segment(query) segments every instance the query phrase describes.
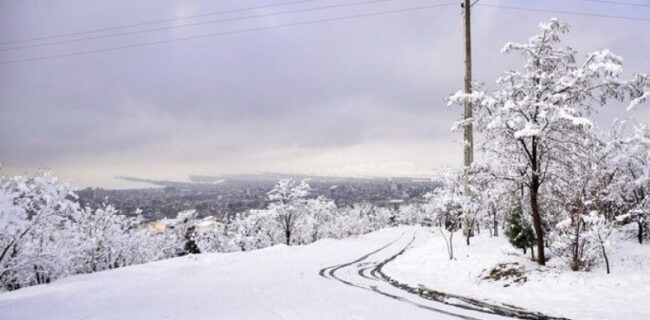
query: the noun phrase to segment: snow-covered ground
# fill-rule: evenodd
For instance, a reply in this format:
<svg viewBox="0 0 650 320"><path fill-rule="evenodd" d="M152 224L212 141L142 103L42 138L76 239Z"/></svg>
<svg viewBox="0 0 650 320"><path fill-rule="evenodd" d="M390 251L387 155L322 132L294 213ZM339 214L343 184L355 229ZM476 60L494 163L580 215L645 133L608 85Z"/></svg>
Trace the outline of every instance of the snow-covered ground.
<svg viewBox="0 0 650 320"><path fill-rule="evenodd" d="M590 272L571 272L557 259L549 261L549 266L542 271L539 267L520 251L513 248L504 237L492 238L485 232L471 239L471 246L466 246L465 241L460 235L455 235L455 260L449 261L444 240L434 228L426 240L412 249L407 251L385 267L384 272L393 278L413 286L421 285L444 292L497 302L507 303L552 315L578 319L650 319L650 245L640 245L633 240L616 240L616 250L610 250L611 274L607 275L603 266L597 266ZM501 263L515 263L519 263L514 267L523 269L523 274L498 281L485 280L485 269L489 269ZM513 281L520 278L519 282Z"/></svg>
<svg viewBox="0 0 650 320"><path fill-rule="evenodd" d="M417 243L426 240L426 232L416 227L404 227L383 230L353 239L337 240L322 240L310 245L289 247L277 246L257 251L189 256L91 274L68 277L52 283L0 294L0 318L4 320L19 319L75 320L80 319L334 319L500 319L496 316L463 309L423 299L393 287L368 273L366 268L399 252L415 238Z"/></svg>
<svg viewBox="0 0 650 320"><path fill-rule="evenodd" d="M383 272L400 282L415 286L422 285L439 291L499 303L506 303L551 315L580 319L650 319L647 303L650 299L650 246L627 242L619 242L620 249L611 252L613 273L607 276L601 268L588 273L567 272L564 267L550 266L543 271L507 243L504 237L492 238L485 234L473 238L469 248L460 237L456 237L456 260L448 261L443 239L429 228L400 227L386 229L356 238L341 240L322 240L310 245L286 247L282 245L256 251L195 255L91 274L68 277L52 283L0 294L0 319L23 319L271 319L501 319L501 317L427 300L394 287L382 280L375 267L381 262L407 248L405 252L383 267ZM483 279L487 270L498 263L515 263L524 270L521 276L495 282ZM527 277L526 281L514 282L514 278Z"/></svg>

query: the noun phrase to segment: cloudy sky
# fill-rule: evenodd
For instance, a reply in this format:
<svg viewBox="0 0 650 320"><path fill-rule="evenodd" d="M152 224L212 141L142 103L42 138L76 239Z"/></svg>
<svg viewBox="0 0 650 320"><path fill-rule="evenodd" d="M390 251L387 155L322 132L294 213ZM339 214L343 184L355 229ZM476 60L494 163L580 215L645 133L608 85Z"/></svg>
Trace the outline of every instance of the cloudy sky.
<svg viewBox="0 0 650 320"><path fill-rule="evenodd" d="M121 186L113 177L119 175L181 180L190 174L277 172L348 175L428 175L437 168L462 161L458 135L448 130L461 111L446 107L445 97L462 87L463 67L462 16L458 0L403 0L367 1L315 0L283 6L230 13L82 35L25 42L10 41L73 33L284 2L280 0L166 1L87 0L34 1L0 1L0 160L3 173L29 172L40 167L52 168L58 175L79 186ZM474 78L490 85L504 69L518 68L522 57L502 55L499 50L506 41L525 41L536 31L538 23L555 15L573 27L565 43L578 50L581 58L590 51L606 47L625 58L625 71L650 72L650 21L628 20L511 10L476 6L473 11ZM568 1L506 1L482 0L478 3L650 18L650 1L626 1L644 6L628 6L582 0ZM221 35L134 48L15 63L4 62L115 48L159 41L355 15L389 11L448 3L453 5L431 9ZM611 108L598 115L603 126L616 117L632 117L637 121L650 119L647 105L630 115L621 108ZM185 24L328 6L332 8L180 27ZM77 38L168 27L177 27L114 37L68 42ZM359 2L363 5L331 7Z"/></svg>

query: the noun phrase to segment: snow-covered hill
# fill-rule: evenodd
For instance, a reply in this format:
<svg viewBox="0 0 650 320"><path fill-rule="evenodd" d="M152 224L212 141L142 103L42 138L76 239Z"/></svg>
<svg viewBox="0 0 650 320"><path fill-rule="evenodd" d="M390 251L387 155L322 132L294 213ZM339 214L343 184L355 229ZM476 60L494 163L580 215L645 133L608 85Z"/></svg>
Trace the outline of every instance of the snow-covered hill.
<svg viewBox="0 0 650 320"><path fill-rule="evenodd" d="M368 279L359 275L356 268L340 268L323 275L318 274L322 268L354 261L379 248L384 249L358 263L370 264L402 250L419 228L394 228L380 231L354 239L338 240L322 240L310 245L289 247L280 245L256 251L188 256L92 274L68 277L52 283L0 294L0 312L2 320L21 319L73 320L78 319L334 319L456 319L457 315L493 320L496 316L465 310L421 299L375 279ZM401 301L371 290L371 285L383 293L407 297ZM360 286L346 285L337 279L352 282ZM429 306L424 308L417 304Z"/></svg>
<svg viewBox="0 0 650 320"><path fill-rule="evenodd" d="M639 266L632 268L642 257L638 250L636 260L623 263L615 256L614 274L608 276L599 271L588 273L567 273L551 267L545 272L527 271L528 282L520 287L511 278L502 282L480 281L483 269L504 262L518 262L533 270L536 266L514 252L504 239L478 235L469 249L462 243L456 243L456 261L448 261L442 239L428 228L414 227L399 227L382 230L359 237L341 240L322 240L309 245L288 247L283 245L247 252L222 253L188 256L91 274L68 277L52 283L0 294L0 315L3 320L22 319L72 320L79 319L384 319L501 319L506 317L475 311L477 306L455 297L444 298L444 303L429 300L395 287L385 280L389 277L416 287L420 284L441 291L488 301L499 307L518 309L498 303L508 303L552 315L581 319L617 319L617 315L625 315L625 319L647 319L648 277L641 277Z"/></svg>

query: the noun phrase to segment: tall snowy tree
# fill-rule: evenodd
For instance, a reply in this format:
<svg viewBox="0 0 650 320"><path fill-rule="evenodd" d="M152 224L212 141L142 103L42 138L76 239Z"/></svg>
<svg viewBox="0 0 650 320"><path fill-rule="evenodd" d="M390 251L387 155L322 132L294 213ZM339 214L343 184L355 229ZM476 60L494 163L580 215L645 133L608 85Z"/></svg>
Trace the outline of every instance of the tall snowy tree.
<svg viewBox="0 0 650 320"><path fill-rule="evenodd" d="M594 110L595 106L607 104L611 99L620 101L631 98L629 109L648 99L649 76L637 74L630 80L621 80L622 59L605 49L589 54L583 63L578 65L574 49L560 47L561 36L568 31L568 26L553 19L540 24L540 33L534 36L526 43L507 43L502 52L515 52L524 56L526 61L522 70L508 72L496 82L501 88L490 93L477 90L468 95L460 91L450 97L450 104L463 104L470 101L475 108L475 118L471 120L477 130L485 135L483 149L488 152L490 157L502 159L501 165L509 173L507 179L517 179L526 186L536 239L538 264L544 265L546 261L545 247L544 220L547 213L542 206L543 199L549 192L544 186L552 178L554 163L566 157L564 147L581 139L580 128L592 124L588 117ZM461 127L467 123L458 123Z"/></svg>

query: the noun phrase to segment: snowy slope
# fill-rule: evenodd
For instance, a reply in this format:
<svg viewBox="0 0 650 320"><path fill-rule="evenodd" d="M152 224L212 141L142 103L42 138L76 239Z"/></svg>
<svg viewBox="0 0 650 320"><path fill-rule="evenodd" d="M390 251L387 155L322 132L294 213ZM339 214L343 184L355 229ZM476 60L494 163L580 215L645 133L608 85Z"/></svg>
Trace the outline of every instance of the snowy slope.
<svg viewBox="0 0 650 320"><path fill-rule="evenodd" d="M499 319L497 316L462 309L422 299L358 272L360 266L372 264L402 250L416 234L419 243L425 233L419 228L394 228L380 231L354 239L338 240L322 240L310 245L293 247L277 246L258 251L190 256L103 272L66 278L53 283L0 294L0 315L3 320L20 319L67 319L345 319ZM327 273L319 276L319 271L326 267L350 263L340 267L328 269ZM366 255L378 249L382 250Z"/></svg>
<svg viewBox="0 0 650 320"><path fill-rule="evenodd" d="M541 311L547 314L575 319L616 319L637 320L650 319L650 311L648 303L650 299L650 244L640 245L632 240L619 239L616 243L616 250L611 250L610 257L613 272L607 276L603 266L598 266L590 272L572 272L556 258L549 261L548 267L542 269L508 243L505 237L491 238L485 232L472 239L472 244L468 247L461 236L455 236L454 242L455 260L449 261L444 240L440 234L428 232L428 238L418 246L400 256L383 269L386 274L412 286L422 285L444 292L515 305L529 309ZM525 270L523 275L528 279L523 285L512 281L517 277L494 282L485 280L486 270L501 263L516 263Z"/></svg>

